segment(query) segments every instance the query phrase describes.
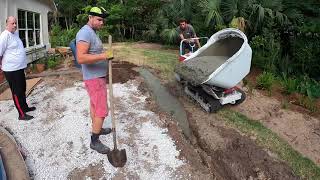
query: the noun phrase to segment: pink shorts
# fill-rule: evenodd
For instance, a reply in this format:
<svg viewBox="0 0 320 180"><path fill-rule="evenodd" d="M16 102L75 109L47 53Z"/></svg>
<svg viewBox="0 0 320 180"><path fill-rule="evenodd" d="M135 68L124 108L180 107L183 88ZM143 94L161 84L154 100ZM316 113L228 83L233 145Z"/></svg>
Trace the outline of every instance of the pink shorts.
<svg viewBox="0 0 320 180"><path fill-rule="evenodd" d="M106 79L104 78L98 78L94 79L86 80L84 81L86 89L89 95L90 99L91 110L95 111L93 112L95 116L96 117L105 118L108 114L107 100L107 96Z"/></svg>

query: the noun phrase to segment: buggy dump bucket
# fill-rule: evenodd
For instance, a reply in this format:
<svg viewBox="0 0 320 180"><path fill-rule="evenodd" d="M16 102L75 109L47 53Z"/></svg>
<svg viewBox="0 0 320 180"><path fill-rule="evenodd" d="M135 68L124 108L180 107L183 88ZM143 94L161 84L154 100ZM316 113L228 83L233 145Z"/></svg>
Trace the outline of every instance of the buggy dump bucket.
<svg viewBox="0 0 320 180"><path fill-rule="evenodd" d="M228 28L218 32L211 36L207 43L176 66L175 71L180 78L185 80L196 86L201 84L205 84L228 89L237 85L250 71L252 52L245 34L238 29Z"/></svg>

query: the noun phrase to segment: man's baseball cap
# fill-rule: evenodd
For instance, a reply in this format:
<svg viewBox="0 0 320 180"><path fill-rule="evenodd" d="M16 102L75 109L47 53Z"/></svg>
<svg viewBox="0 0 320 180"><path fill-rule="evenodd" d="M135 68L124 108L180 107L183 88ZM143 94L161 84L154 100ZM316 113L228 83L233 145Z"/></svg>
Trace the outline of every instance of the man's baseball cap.
<svg viewBox="0 0 320 180"><path fill-rule="evenodd" d="M102 7L92 7L89 12L89 15L96 16L103 18L106 18L108 15L107 11Z"/></svg>

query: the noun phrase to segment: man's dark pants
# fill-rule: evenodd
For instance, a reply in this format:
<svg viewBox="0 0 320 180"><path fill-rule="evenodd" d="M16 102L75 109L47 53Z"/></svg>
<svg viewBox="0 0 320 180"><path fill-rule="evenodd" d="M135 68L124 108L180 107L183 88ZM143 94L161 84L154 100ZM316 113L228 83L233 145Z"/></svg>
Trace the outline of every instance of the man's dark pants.
<svg viewBox="0 0 320 180"><path fill-rule="evenodd" d="M6 72L4 72L5 77L7 81L8 82L12 93L12 97L16 108L18 110L19 116L20 117L24 117L25 113L25 110L28 109L28 106L26 102L26 80L25 76L24 69L21 69L21 70Z"/></svg>
<svg viewBox="0 0 320 180"><path fill-rule="evenodd" d="M182 55L183 55L187 52L185 52L187 48L189 51L190 52L192 52L192 48L190 43L184 42L182 44ZM193 52L194 52L198 49L197 48L195 45L193 48ZM194 44L195 43L191 44L194 45Z"/></svg>

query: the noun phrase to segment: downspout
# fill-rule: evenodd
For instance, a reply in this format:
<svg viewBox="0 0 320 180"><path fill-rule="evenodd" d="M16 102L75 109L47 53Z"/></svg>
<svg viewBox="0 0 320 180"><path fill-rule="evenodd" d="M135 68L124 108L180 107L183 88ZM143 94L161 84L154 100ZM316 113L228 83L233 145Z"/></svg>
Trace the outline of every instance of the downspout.
<svg viewBox="0 0 320 180"><path fill-rule="evenodd" d="M8 0L6 0L5 5L5 9L6 7L5 12L6 14L5 15L7 19L8 15Z"/></svg>

